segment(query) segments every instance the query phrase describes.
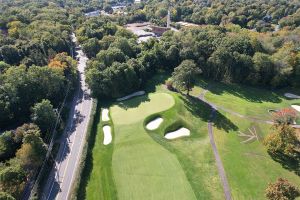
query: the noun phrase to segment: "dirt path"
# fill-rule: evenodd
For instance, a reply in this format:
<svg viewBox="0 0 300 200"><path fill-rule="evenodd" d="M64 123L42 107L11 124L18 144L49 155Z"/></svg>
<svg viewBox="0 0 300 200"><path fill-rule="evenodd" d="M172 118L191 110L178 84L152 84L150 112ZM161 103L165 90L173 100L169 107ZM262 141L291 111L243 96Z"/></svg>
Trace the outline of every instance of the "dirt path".
<svg viewBox="0 0 300 200"><path fill-rule="evenodd" d="M216 163L223 187L225 198L226 200L230 200L232 199L231 196L230 187L227 179L225 170L222 163L221 159L216 146L213 133L213 121L215 117L216 110L213 106L212 108L211 106L212 110L209 122L208 123L208 132L210 140L216 162Z"/></svg>

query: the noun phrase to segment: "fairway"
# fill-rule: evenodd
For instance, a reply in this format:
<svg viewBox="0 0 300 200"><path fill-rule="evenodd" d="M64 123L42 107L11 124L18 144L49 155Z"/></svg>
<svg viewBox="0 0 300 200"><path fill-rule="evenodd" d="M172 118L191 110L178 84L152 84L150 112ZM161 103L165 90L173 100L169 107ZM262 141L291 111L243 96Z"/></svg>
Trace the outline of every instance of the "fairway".
<svg viewBox="0 0 300 200"><path fill-rule="evenodd" d="M192 189L180 164L175 155L171 153L153 140L145 131L143 124L144 118L151 114L171 108L175 104L172 96L162 93L150 94L148 101L143 101L145 97L139 97L129 101L134 104L142 101L136 108L128 108L125 101L122 106L116 105L111 108L111 114L114 125L115 134L114 143L114 149L112 161L112 170L118 194L118 199L176 199L184 199L191 200L196 198Z"/></svg>
<svg viewBox="0 0 300 200"><path fill-rule="evenodd" d="M193 91L197 91L197 93L190 93L194 96L199 95L201 90L203 91L203 88L209 88L205 95L205 99L209 102L213 103L222 108L228 109L234 112L244 115L257 118L263 120L271 120L271 115L268 111L269 109L278 110L284 108L290 108L294 104L300 104L300 99L287 99L284 95L285 91L294 92L295 89L291 91L289 89L285 90L275 90L273 91L265 89L246 86L242 85L234 84L227 84L216 82L199 80L198 86L194 87ZM295 93L299 94L299 91L295 91Z"/></svg>
<svg viewBox="0 0 300 200"><path fill-rule="evenodd" d="M252 199L263 200L264 198L265 190L268 184L275 181L279 177L286 177L292 184L300 186L300 178L295 173L283 168L281 164L275 161L270 157L262 143L263 139L270 131L270 125L250 122L231 115L223 113L237 125L239 130L245 134L249 134L248 128L255 129L258 136L258 140L256 139L250 140L249 142L243 143L248 137L240 137L238 131L231 131L227 133L215 127L214 131L216 143L225 168L231 189L233 199L245 200Z"/></svg>

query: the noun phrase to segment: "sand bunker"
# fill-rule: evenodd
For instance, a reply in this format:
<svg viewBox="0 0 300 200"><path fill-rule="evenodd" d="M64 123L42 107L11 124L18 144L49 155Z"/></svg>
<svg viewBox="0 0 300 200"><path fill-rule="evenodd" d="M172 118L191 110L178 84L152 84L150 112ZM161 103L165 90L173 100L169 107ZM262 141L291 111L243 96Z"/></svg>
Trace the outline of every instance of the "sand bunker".
<svg viewBox="0 0 300 200"><path fill-rule="evenodd" d="M300 96L298 95L297 95L290 93L285 93L284 96L288 98L295 99L300 99Z"/></svg>
<svg viewBox="0 0 300 200"><path fill-rule="evenodd" d="M293 108L299 112L300 112L300 106L298 105L291 105L292 107Z"/></svg>
<svg viewBox="0 0 300 200"><path fill-rule="evenodd" d="M175 131L167 133L165 136L166 139L170 139L168 140L174 139L185 136L189 136L190 134L190 130L186 128L183 127Z"/></svg>
<svg viewBox="0 0 300 200"><path fill-rule="evenodd" d="M102 110L102 118L101 116L102 120L103 121L109 121L110 120L109 115L109 109L105 108Z"/></svg>
<svg viewBox="0 0 300 200"><path fill-rule="evenodd" d="M135 92L129 95L125 96L121 98L118 98L117 101L122 101L132 98L136 96L140 96L145 94L145 91L137 91L139 92Z"/></svg>
<svg viewBox="0 0 300 200"><path fill-rule="evenodd" d="M106 145L110 144L112 140L111 129L112 128L108 125L106 125L103 127L104 137L103 144Z"/></svg>
<svg viewBox="0 0 300 200"><path fill-rule="evenodd" d="M158 128L163 121L163 118L159 117L155 119L150 122L146 125L146 129L150 130L154 130Z"/></svg>

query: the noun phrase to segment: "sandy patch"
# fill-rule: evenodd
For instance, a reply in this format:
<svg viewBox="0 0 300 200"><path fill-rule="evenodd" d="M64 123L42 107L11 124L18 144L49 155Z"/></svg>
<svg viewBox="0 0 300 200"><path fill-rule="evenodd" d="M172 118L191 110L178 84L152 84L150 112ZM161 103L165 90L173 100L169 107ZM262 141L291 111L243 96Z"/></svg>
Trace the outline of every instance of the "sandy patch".
<svg viewBox="0 0 300 200"><path fill-rule="evenodd" d="M163 121L163 118L159 117L155 119L150 122L146 125L146 129L150 130L154 130L158 128Z"/></svg>
<svg viewBox="0 0 300 200"><path fill-rule="evenodd" d="M102 110L102 112L101 116L103 117L101 117L103 121L109 121L110 120L109 115L109 109L105 108Z"/></svg>
<svg viewBox="0 0 300 200"><path fill-rule="evenodd" d="M104 136L103 144L106 145L110 144L112 140L111 127L109 125L105 125L103 128Z"/></svg>
<svg viewBox="0 0 300 200"><path fill-rule="evenodd" d="M183 127L175 131L167 133L165 136L166 139L170 139L168 140L174 139L185 136L189 136L190 134L190 130L186 128Z"/></svg>
<svg viewBox="0 0 300 200"><path fill-rule="evenodd" d="M293 108L299 112L300 112L300 106L298 105L291 105L292 109Z"/></svg>
<svg viewBox="0 0 300 200"><path fill-rule="evenodd" d="M136 92L135 92L129 95L125 96L121 98L118 98L117 101L122 101L132 98L136 96L140 96L145 94L145 91L138 91Z"/></svg>
<svg viewBox="0 0 300 200"><path fill-rule="evenodd" d="M284 96L288 98L295 99L300 99L300 96L298 95L297 95L290 93L285 93Z"/></svg>

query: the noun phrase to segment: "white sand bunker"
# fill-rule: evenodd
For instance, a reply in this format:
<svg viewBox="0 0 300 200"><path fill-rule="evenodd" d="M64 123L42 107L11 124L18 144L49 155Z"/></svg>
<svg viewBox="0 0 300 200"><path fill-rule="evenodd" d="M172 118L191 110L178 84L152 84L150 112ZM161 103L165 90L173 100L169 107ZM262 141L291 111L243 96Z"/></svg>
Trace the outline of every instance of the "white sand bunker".
<svg viewBox="0 0 300 200"><path fill-rule="evenodd" d="M170 139L168 140L174 139L185 136L189 136L190 134L190 130L186 128L183 127L175 131L167 133L165 136L166 139Z"/></svg>
<svg viewBox="0 0 300 200"><path fill-rule="evenodd" d="M150 122L146 125L146 129L150 130L154 130L158 128L163 121L163 118L159 117L155 119Z"/></svg>
<svg viewBox="0 0 300 200"><path fill-rule="evenodd" d="M300 112L300 106L298 105L291 105L292 109L293 108L299 112Z"/></svg>
<svg viewBox="0 0 300 200"><path fill-rule="evenodd" d="M140 96L145 94L145 91L138 91L136 92L135 92L129 95L125 96L121 98L118 98L117 101L122 101L132 98L136 96Z"/></svg>
<svg viewBox="0 0 300 200"><path fill-rule="evenodd" d="M288 98L295 99L300 99L300 96L298 95L297 95L290 93L285 93L284 96Z"/></svg>
<svg viewBox="0 0 300 200"><path fill-rule="evenodd" d="M103 144L106 145L110 144L112 140L111 127L109 125L105 125L103 128L104 136Z"/></svg>
<svg viewBox="0 0 300 200"><path fill-rule="evenodd" d="M109 115L109 109L105 108L102 110L102 120L105 121L109 121L110 120Z"/></svg>

